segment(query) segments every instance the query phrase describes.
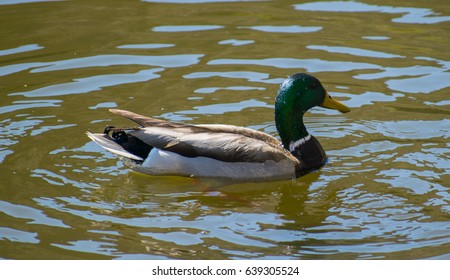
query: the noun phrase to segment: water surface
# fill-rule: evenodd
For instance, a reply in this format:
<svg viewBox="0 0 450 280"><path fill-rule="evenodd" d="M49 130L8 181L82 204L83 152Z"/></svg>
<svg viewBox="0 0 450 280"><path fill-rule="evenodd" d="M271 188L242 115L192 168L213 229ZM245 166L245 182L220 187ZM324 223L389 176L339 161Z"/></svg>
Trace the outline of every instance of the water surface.
<svg viewBox="0 0 450 280"><path fill-rule="evenodd" d="M446 0L431 1L302 1L82 1L12 0L0 5L0 103L0 258L11 259L436 259L450 259L450 146L449 52L450 8ZM281 81L294 72L308 72L318 77L332 95L349 105L353 111L345 115L325 109L313 109L305 117L308 130L320 140L329 157L329 163L319 171L292 181L234 184L217 181L175 177L150 177L131 172L111 155L88 140L84 131L101 131L107 124L126 125L130 123L109 113L107 108L120 108L151 116L192 123L222 123L246 126L277 136L273 116L274 97Z"/></svg>

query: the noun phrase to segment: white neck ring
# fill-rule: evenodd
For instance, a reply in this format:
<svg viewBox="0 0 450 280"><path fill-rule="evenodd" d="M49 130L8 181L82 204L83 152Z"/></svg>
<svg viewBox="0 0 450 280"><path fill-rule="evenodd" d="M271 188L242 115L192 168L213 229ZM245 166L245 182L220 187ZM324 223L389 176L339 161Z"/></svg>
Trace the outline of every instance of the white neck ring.
<svg viewBox="0 0 450 280"><path fill-rule="evenodd" d="M292 152L296 150L296 148L297 148L305 143L311 139L311 135L307 135L307 136L296 141L291 142L289 145L289 150Z"/></svg>

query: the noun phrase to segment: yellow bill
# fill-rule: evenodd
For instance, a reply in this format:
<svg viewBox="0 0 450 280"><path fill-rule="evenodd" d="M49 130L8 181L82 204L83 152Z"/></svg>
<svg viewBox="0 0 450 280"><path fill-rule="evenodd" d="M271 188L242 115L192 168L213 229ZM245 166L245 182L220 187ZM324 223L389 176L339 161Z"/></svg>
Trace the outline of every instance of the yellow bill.
<svg viewBox="0 0 450 280"><path fill-rule="evenodd" d="M333 109L337 110L343 113L346 113L350 111L350 108L345 105L342 103L334 99L326 92L325 98L323 102L320 106L324 108Z"/></svg>

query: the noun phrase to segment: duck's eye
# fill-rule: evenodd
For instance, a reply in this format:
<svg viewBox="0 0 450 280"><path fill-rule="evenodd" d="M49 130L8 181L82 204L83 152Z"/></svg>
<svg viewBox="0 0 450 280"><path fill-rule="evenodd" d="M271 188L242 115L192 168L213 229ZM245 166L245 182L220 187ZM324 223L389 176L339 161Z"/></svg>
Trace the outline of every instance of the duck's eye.
<svg viewBox="0 0 450 280"><path fill-rule="evenodd" d="M318 87L318 83L314 81L314 82L311 83L310 86L311 89L316 89Z"/></svg>

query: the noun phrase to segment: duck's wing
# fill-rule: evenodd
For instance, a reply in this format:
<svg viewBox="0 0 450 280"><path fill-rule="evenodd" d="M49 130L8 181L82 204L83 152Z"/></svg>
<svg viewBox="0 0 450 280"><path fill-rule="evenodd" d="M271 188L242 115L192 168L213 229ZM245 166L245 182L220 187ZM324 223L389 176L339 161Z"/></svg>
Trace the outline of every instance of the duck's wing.
<svg viewBox="0 0 450 280"><path fill-rule="evenodd" d="M193 125L174 122L152 118L137 114L129 111L117 109L110 109L109 111L113 113L129 119L143 127L157 127L173 129L180 132L191 133L228 133L242 135L255 139L263 141L272 146L276 147L280 146L280 142L274 137L262 132L253 129L237 126L230 125L216 124Z"/></svg>
<svg viewBox="0 0 450 280"><path fill-rule="evenodd" d="M269 160L278 162L284 159L289 158L289 154L285 153L281 148L276 148L269 145L262 141L242 135L229 133L212 133L208 132L192 133L181 133L175 136L173 131L152 127L148 127L133 131L127 132L149 145L160 149L170 151L188 157L208 157L227 162L265 162Z"/></svg>
<svg viewBox="0 0 450 280"><path fill-rule="evenodd" d="M208 157L227 162L258 162L262 163L270 160L278 162L284 159L289 159L295 165L299 164L298 160L283 148L280 144L274 137L252 129L234 126L224 125L191 125L172 122L147 117L127 111L122 110L112 109L111 112L125 117L144 127L127 131L127 133L139 139L150 146L169 151L188 157Z"/></svg>

